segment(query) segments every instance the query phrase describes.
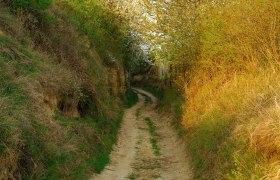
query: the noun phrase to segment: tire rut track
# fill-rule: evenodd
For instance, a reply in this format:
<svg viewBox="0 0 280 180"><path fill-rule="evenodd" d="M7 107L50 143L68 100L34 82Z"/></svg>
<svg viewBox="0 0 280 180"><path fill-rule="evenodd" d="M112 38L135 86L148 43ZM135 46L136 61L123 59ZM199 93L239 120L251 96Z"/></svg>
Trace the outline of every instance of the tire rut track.
<svg viewBox="0 0 280 180"><path fill-rule="evenodd" d="M176 133L170 124L170 117L158 114L155 108L157 100L154 96L147 92L136 88L135 90L150 97L152 101L152 104L144 105L144 99L143 95L139 95L139 102L131 108L126 110L125 113L123 123L120 129L117 145L114 148L110 156L110 162L101 174L93 176L92 179L101 180L121 180L130 179L153 180L187 180L192 179L192 172L189 165L189 160L186 152L184 143L178 139ZM150 118L155 127L155 132L160 152L160 155L156 155L153 150L150 140L152 136L149 132L149 128L144 119L146 116Z"/></svg>

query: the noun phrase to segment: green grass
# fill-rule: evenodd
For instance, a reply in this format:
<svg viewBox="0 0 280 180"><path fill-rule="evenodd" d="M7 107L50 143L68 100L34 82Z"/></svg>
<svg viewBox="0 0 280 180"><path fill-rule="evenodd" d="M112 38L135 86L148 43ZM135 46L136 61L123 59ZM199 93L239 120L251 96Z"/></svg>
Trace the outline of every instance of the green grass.
<svg viewBox="0 0 280 180"><path fill-rule="evenodd" d="M144 119L149 128L149 132L151 136L150 141L153 150L155 155L158 156L160 155L160 149L157 144L157 135L155 130L155 126L154 125L149 117L147 117Z"/></svg>
<svg viewBox="0 0 280 180"><path fill-rule="evenodd" d="M153 150L154 150L154 154L157 156L161 155L160 154L160 149L157 144L157 138L153 137L155 138L151 138L150 140Z"/></svg>
<svg viewBox="0 0 280 180"><path fill-rule="evenodd" d="M38 1L34 0L14 0L10 2L10 6L14 9L18 9L20 8L34 10L38 11L38 12L46 9L52 5L52 0L42 0Z"/></svg>
<svg viewBox="0 0 280 180"><path fill-rule="evenodd" d="M174 89L167 89L163 92L163 96L158 105L159 111L163 112L167 112L171 113L174 117L172 124L176 130L179 137L186 140L187 146L192 158L192 164L195 170L195 179L205 179L207 176L212 178L214 173L205 175L206 169L211 169L218 166L213 163L216 162L217 157L222 161L226 161L220 157L226 158L225 157L231 158L231 153L233 152L234 146L233 142L230 139L230 134L234 125L234 120L229 120L230 117L225 117L218 111L212 113L207 116L203 116L203 120L198 124L194 127L186 129L181 123L182 113L181 107L184 102L184 99L181 93L177 90L173 88ZM222 173L227 173L227 168L232 168L233 164L228 163L223 165ZM218 157L218 154L223 155ZM233 163L234 161L232 158L231 160ZM204 160L207 159L207 162Z"/></svg>
<svg viewBox="0 0 280 180"><path fill-rule="evenodd" d="M198 179L202 179L206 177L204 173L208 170L218 166L223 166L222 172L219 173L227 173L227 170L232 168L234 164L230 163L221 165L216 163L218 158L220 159L219 161L223 162L227 161L229 162L233 162L231 155L234 149L234 145L230 137L233 127L234 120L228 120L228 118L222 116L220 112L215 112L208 115L203 118L199 124L192 128L187 129L187 132L185 137L188 147L190 153L192 157L192 163L196 170L196 176ZM207 171L213 173L206 175L213 177L215 171ZM228 158L228 160L220 158Z"/></svg>
<svg viewBox="0 0 280 180"><path fill-rule="evenodd" d="M123 64L121 50L118 45L122 42L108 36L120 37L118 33L118 26L111 27L110 22L115 19L112 14L99 6L97 11L82 11L88 8L83 2L77 2L74 6L57 3L56 8L44 11L52 5L52 0L35 1L27 0L10 1L13 9L23 8L25 12L20 18L16 18L16 12L11 13L8 9L1 11L5 5L1 3L0 24L1 28L0 39L0 157L7 165L7 169L13 178L22 177L22 179L87 179L94 173L100 173L109 161L109 157L113 144L116 143L118 130L122 119L123 109L117 97L109 95L109 86L104 79L108 74L107 68L103 63L101 57L110 51L116 59L121 59L116 63ZM60 101L60 97L70 101L74 99L85 109L80 118L74 118L66 112L61 112L55 103L51 104L48 99ZM132 107L138 100L138 95L129 88L124 97L125 107ZM65 54L69 54L70 46L75 49L76 58L67 58ZM52 42L70 45L62 48L51 46ZM56 56L56 51L65 55L63 63L57 63L61 57ZM80 63L86 65L78 74L75 69ZM52 25L60 22L61 28L54 32ZM80 46L87 40L90 47ZM81 27L74 26L78 18ZM29 37L36 32L41 37ZM24 27L20 21L28 20ZM64 31L73 33L66 37ZM83 12L90 13L90 21L87 19L88 15ZM105 53L100 55L94 50ZM99 24L101 20L108 24ZM47 97L50 91L53 97ZM45 14L51 11L51 15ZM105 18L110 15L109 20Z"/></svg>
<svg viewBox="0 0 280 180"><path fill-rule="evenodd" d="M59 175L55 174L55 169L63 162L68 161L70 155L66 153L63 153L63 149L56 144L49 144L50 140L49 135L50 128L35 118L32 104L28 97L28 93L22 89L27 86L31 77L35 80L34 73L41 73L42 70L40 66L43 60L32 50L12 41L10 38L0 35L0 46L3 47L0 52L0 64L2 71L0 71L0 102L4 103L0 109L0 115L3 119L0 130L1 132L0 145L2 153L8 153L5 151L10 151L19 154L12 163L18 163L20 173L24 180L25 179L33 178L38 179L46 178L49 176L53 179L58 179Z"/></svg>
<svg viewBox="0 0 280 180"><path fill-rule="evenodd" d="M8 158L7 153L11 152L12 156L15 150L15 157L11 157L20 169L20 173L23 179L60 179L64 178L73 179L87 179L94 173L100 173L109 161L109 155L117 138L116 138L123 114L122 109L111 107L111 112L114 112L114 118L108 117L107 112L97 113L89 113L83 118L71 118L57 110L53 117L54 121L50 124L38 119L34 117L33 106L28 97L27 92L23 90L32 77L32 81L37 81L37 75L43 73L45 69L53 66L50 62L36 54L30 49L16 43L6 36L0 35L0 65L1 69L0 74L0 156L4 154ZM130 104L136 103L135 94L126 97ZM91 111L96 111L94 103L87 102ZM112 101L111 105L115 104Z"/></svg>
<svg viewBox="0 0 280 180"><path fill-rule="evenodd" d="M184 99L181 93L181 92L174 88L169 88L171 89L167 89L162 92L162 97L159 102L159 104L158 106L160 111L166 111L171 112L174 116L175 114L176 118L180 118L182 116L182 112L181 107L184 102Z"/></svg>
<svg viewBox="0 0 280 180"><path fill-rule="evenodd" d="M174 126L177 133L178 137L183 138L186 133L186 130L181 123L182 113L182 108L181 108L184 102L184 99L181 93L181 92L174 88L170 88L172 89L166 89L163 93L163 97L160 101L158 107L160 112L170 112L174 117L172 122L171 120L172 126Z"/></svg>
<svg viewBox="0 0 280 180"><path fill-rule="evenodd" d="M140 118L139 117L141 113L141 109L139 108L137 109L135 114L136 118Z"/></svg>
<svg viewBox="0 0 280 180"><path fill-rule="evenodd" d="M144 102L145 105L152 104L152 100L150 96L149 96L144 93L140 93L142 92L137 91L137 93L143 96L144 96L145 99Z"/></svg>
<svg viewBox="0 0 280 180"><path fill-rule="evenodd" d="M6 153L2 158L6 158L7 153L16 156L12 158L14 162L8 162L11 163L16 163L16 161L26 161L21 167L21 174L24 179L27 173L31 174L31 169L35 162L38 166L37 170L40 171L40 164L36 162L36 158L45 158L47 161L47 153L44 157L45 136L47 129L44 125L35 120L35 119L32 115L32 108L29 107L31 103L26 93L22 88L27 86L26 77L31 76L40 70L35 68L38 62L38 58L33 52L19 44L15 43L8 37L0 35L0 46L2 47L0 51L0 66L2 70L0 72L0 101L1 105L0 112L1 121L0 132L0 156ZM34 175L37 171L32 172ZM19 157L15 155L19 153ZM33 161L30 157L34 157Z"/></svg>
<svg viewBox="0 0 280 180"><path fill-rule="evenodd" d="M100 173L109 162L109 155L108 150L106 153L106 151L103 153L99 153L95 155L92 155L88 160L87 158L87 163L96 171L94 172Z"/></svg>
<svg viewBox="0 0 280 180"><path fill-rule="evenodd" d="M155 96L160 100L164 98L164 91L161 90L150 86L142 88L146 91L150 92L151 93Z"/></svg>
<svg viewBox="0 0 280 180"><path fill-rule="evenodd" d="M160 112L168 112L172 113L175 117L176 119L180 119L182 115L182 111L181 107L184 102L184 98L182 94L178 89L174 88L169 88L164 90L160 90L152 87L146 87L143 89L151 93L159 99L159 101L158 108ZM179 128L180 126L175 125ZM180 128L182 132L183 129Z"/></svg>
<svg viewBox="0 0 280 180"><path fill-rule="evenodd" d="M9 147L12 142L10 142L13 135L13 133L18 134L18 132L14 132L18 129L18 123L14 120L18 120L21 118L28 118L28 114L30 111L28 107L27 108L28 99L25 94L21 91L21 87L26 85L22 82L16 82L13 75L11 71L14 70L19 72L25 74L24 72L30 68L25 66L19 67L22 63L20 59L12 60L11 58L14 54L11 54L11 57L6 54L4 47L12 48L16 49L18 46L11 42L10 38L0 35L0 47L3 47L0 51L0 101L0 118L1 122L0 131L0 143L1 153L5 152L5 149ZM26 55L21 47L19 53ZM19 115L23 115L22 117ZM33 72L29 73L32 74Z"/></svg>
<svg viewBox="0 0 280 180"><path fill-rule="evenodd" d="M137 177L137 174L134 173L130 173L128 177L128 179L133 180L137 179L138 175Z"/></svg>
<svg viewBox="0 0 280 180"><path fill-rule="evenodd" d="M82 163L75 163L77 157L72 159L72 161L66 162L73 164L72 170L69 170L70 176L71 177L89 177L86 175L89 175L88 170L90 169L95 170L91 172L99 173L102 171L109 161L109 156L112 149L112 145L116 143L118 130L122 119L122 113L120 113L118 118L113 121L105 117L100 116L95 118L99 119L98 120L90 118L66 118L62 113L56 112L55 119L72 130L68 134L72 136L69 140L73 139L77 139L80 154L88 154L88 156L83 158ZM63 166L66 161L61 161L59 166ZM83 129L88 129L85 133Z"/></svg>
<svg viewBox="0 0 280 180"><path fill-rule="evenodd" d="M126 95L122 95L121 98L122 99L124 103L124 107L126 108L130 108L131 107L138 102L138 96L136 92L131 89L128 89L125 94Z"/></svg>
<svg viewBox="0 0 280 180"><path fill-rule="evenodd" d="M172 88L166 89L162 91L149 87L148 86L147 90L160 99L160 100L157 107L160 112L166 112L171 113L174 117L172 122L171 122L173 127L174 126L177 133L180 138L183 138L186 133L186 130L182 125L180 121L182 116L182 109L181 109L183 102L184 104L184 99L180 91L175 88Z"/></svg>

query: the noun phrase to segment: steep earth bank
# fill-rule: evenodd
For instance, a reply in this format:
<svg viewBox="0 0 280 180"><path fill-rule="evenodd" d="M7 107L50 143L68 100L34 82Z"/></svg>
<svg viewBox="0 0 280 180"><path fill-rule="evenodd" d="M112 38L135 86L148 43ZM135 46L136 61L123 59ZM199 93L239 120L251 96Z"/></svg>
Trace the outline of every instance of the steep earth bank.
<svg viewBox="0 0 280 180"><path fill-rule="evenodd" d="M32 179L84 179L93 173L101 171L107 162L112 145L115 141L117 132L122 116L122 103L119 97L126 99L124 95L126 91L124 69L121 56L110 48L93 43L96 39L88 36L80 30L79 22L74 15L79 13L64 3L56 2L48 9L43 11L31 7L14 9L16 4L8 4L15 1L4 1L7 3L0 3L0 140L0 179L19 179L23 178ZM105 57L111 57L106 59L109 63L105 63ZM79 16L80 20L84 20L83 16ZM103 30L96 28L96 32Z"/></svg>

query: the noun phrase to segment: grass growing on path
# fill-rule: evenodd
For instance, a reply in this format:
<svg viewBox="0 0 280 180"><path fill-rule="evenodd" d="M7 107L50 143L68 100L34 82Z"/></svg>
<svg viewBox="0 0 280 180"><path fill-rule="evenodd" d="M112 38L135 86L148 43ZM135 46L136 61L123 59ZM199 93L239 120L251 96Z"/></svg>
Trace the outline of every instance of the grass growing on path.
<svg viewBox="0 0 280 180"><path fill-rule="evenodd" d="M145 97L144 103L145 105L152 104L152 100L150 96L149 96L144 93L140 93L142 92L137 91L137 93Z"/></svg>
<svg viewBox="0 0 280 180"><path fill-rule="evenodd" d="M151 93L155 96L160 100L162 100L164 97L163 91L159 89L149 86L142 88L146 91Z"/></svg>
<svg viewBox="0 0 280 180"><path fill-rule="evenodd" d="M151 136L150 141L155 155L158 156L160 155L160 149L157 144L157 139L156 134L155 127L154 125L149 117L147 117L146 116L145 121L149 128L149 132Z"/></svg>
<svg viewBox="0 0 280 180"><path fill-rule="evenodd" d="M135 115L137 119L138 119L141 113L141 109L139 107L136 111Z"/></svg>
<svg viewBox="0 0 280 180"><path fill-rule="evenodd" d="M128 179L133 180L137 179L138 176L134 173L131 173L128 177Z"/></svg>
<svg viewBox="0 0 280 180"><path fill-rule="evenodd" d="M129 108L131 107L138 102L138 97L136 92L131 89L128 89L125 94L121 96L121 98L124 102L124 106L125 108Z"/></svg>

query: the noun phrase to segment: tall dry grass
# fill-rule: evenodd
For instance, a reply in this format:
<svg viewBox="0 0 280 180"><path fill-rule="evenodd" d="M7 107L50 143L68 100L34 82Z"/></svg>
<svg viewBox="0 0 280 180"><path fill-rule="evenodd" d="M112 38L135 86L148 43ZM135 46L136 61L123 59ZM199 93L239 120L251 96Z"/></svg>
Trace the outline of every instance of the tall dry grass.
<svg viewBox="0 0 280 180"><path fill-rule="evenodd" d="M279 64L280 46L280 1L257 0L251 1L235 0L222 4L206 4L201 11L201 54L198 61L190 72L190 81L185 86L185 95L186 101L183 107L184 117L183 123L188 130L188 137L193 155L198 176L204 179L208 178L221 179L275 179L279 178L279 166L280 158L279 154L280 142L279 106L280 100L280 68Z"/></svg>
<svg viewBox="0 0 280 180"><path fill-rule="evenodd" d="M189 88L185 91L189 101L184 105L184 123L186 127L191 127L195 128L203 126L205 121L212 121L213 123L230 122L222 128L232 129L226 141L233 143L232 147L222 147L226 150L228 148L235 148L232 152L223 155L230 157L223 162L217 162L221 167L225 163L231 163L237 155L242 159L242 154L245 151L261 155L255 157L250 160L259 165L254 171L260 170L264 174L275 173L269 171L274 169L274 165L279 163L280 158L279 154L280 140L279 108L280 96L280 78L277 72L273 72L271 69L261 70L257 73L251 73L236 75L221 85L219 80L226 76L222 75L211 81L206 82L202 85L199 83L189 85ZM246 165L241 165L242 163L236 166L246 167L241 171L247 169ZM201 138L207 138L205 134L200 134ZM205 118L211 114L213 114L210 119ZM215 144L216 147L222 144ZM240 161L238 162L245 162L248 160ZM234 169L240 167L231 167ZM248 147L250 149L242 149ZM264 162L257 162L260 160ZM221 114L222 118L219 117Z"/></svg>

